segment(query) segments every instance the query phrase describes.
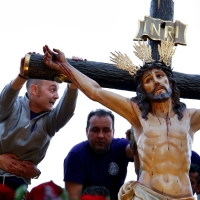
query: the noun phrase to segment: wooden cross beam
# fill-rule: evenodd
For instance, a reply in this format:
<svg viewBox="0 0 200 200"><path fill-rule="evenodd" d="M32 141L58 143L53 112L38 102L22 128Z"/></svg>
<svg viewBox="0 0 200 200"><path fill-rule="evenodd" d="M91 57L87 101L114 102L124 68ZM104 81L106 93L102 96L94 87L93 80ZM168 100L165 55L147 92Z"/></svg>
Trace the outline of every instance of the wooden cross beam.
<svg viewBox="0 0 200 200"><path fill-rule="evenodd" d="M132 91L136 91L136 85L134 81L132 76L126 71L118 69L112 64L90 61L74 61L70 59L67 59L70 64L80 71L96 81L103 87L108 88L123 90ZM192 75L176 72L174 70L174 77L177 83L179 89L181 93L181 98L194 99L200 99L200 83L200 75ZM56 79L61 81L70 82L59 73L55 71L50 69L44 65L43 60L43 56L37 54L31 56L29 64L28 75L30 78L34 78L50 80L54 80ZM173 21L174 9L174 4L173 0L152 0L150 8L150 17L157 18L168 21ZM152 46L152 55L153 59L158 59L158 55L157 48L158 42L150 41L150 45Z"/></svg>
<svg viewBox="0 0 200 200"><path fill-rule="evenodd" d="M103 87L107 88L123 90L132 91L136 91L136 85L134 81L132 76L126 71L117 68L112 64L98 62L90 61L75 61L67 58L67 60L70 64L83 73L96 81ZM30 59L29 66L28 74L29 78L34 78L50 80L55 80L55 78L60 79L60 82L64 81L67 82L71 82L66 79L62 80L64 77L58 72L47 67L43 62L43 56L38 54L33 54ZM190 75L177 72L174 72L174 77L181 92L181 97L191 99L200 99L200 84L198 84L200 81L200 75Z"/></svg>

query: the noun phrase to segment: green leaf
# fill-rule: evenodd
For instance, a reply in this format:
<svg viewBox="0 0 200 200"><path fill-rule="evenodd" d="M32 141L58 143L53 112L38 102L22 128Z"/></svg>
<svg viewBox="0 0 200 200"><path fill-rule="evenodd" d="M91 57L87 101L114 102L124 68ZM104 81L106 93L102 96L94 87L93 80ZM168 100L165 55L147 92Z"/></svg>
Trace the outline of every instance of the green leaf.
<svg viewBox="0 0 200 200"><path fill-rule="evenodd" d="M66 190L63 188L62 187L63 192L62 193L59 197L60 199L65 200L69 200L68 194Z"/></svg>
<svg viewBox="0 0 200 200"><path fill-rule="evenodd" d="M14 200L22 200L22 199L26 193L27 191L27 186L25 185L21 185L23 186L18 187L15 193L15 195Z"/></svg>

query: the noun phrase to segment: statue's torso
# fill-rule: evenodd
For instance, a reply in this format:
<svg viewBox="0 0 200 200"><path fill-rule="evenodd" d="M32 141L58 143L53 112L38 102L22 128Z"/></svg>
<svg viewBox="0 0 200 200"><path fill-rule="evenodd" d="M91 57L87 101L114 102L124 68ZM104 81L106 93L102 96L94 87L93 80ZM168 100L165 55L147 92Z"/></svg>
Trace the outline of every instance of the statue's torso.
<svg viewBox="0 0 200 200"><path fill-rule="evenodd" d="M145 186L158 192L164 194L174 197L190 196L192 193L190 187L190 182L188 174L190 163L191 150L192 140L188 132L190 127L190 117L186 112L181 120L178 120L177 115L175 115L168 119L161 118L150 114L148 116L148 121L140 117L140 121L142 126L142 132L136 132L136 139L138 147L138 151L142 173L140 177L139 182Z"/></svg>

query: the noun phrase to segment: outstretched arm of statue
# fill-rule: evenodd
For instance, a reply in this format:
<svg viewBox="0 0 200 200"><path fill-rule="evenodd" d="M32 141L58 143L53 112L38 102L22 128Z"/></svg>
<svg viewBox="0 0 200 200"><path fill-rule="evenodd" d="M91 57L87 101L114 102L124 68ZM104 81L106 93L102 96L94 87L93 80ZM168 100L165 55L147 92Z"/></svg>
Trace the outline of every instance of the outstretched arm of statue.
<svg viewBox="0 0 200 200"><path fill-rule="evenodd" d="M64 53L57 49L53 49L53 51L51 51L47 45L43 47L43 49L45 54L44 57L44 63L51 68L58 70L65 74L85 95L91 99L100 103L110 109L116 112L125 118L132 124L136 123L138 120L137 116L131 104L130 99L109 91L102 89L98 83L88 77L77 70L67 62ZM61 62L58 60L65 60L65 62Z"/></svg>

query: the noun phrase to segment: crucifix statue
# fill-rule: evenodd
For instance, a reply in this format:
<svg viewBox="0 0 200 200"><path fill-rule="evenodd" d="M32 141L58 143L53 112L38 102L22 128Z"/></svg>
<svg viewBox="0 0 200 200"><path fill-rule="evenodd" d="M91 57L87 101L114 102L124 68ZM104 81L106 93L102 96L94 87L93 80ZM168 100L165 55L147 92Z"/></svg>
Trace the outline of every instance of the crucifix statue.
<svg viewBox="0 0 200 200"><path fill-rule="evenodd" d="M91 99L98 102L117 113L129 121L134 129L141 169L141 174L138 182L131 182L124 185L120 190L119 195L119 199L193 199L193 197L188 172L190 163L192 140L195 134L200 128L199 120L200 118L200 109L188 109L184 103L180 102L180 93L174 80L170 61L174 51L174 43L167 41L162 41L159 47L160 60L154 60L151 56L151 49L145 44L140 43L136 48L135 54L143 60L143 65L139 67L134 65L129 58L120 54L114 54L112 59L118 67L126 70L134 76L137 84L136 97L129 99L101 88L99 84L76 69L67 62L61 62L60 58L65 56L64 53L57 49L51 51L46 45L44 48L44 63L51 68L59 71L65 75L86 95Z"/></svg>

